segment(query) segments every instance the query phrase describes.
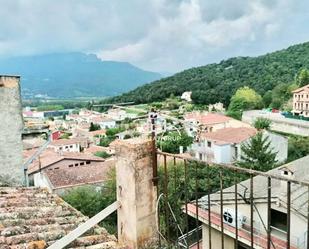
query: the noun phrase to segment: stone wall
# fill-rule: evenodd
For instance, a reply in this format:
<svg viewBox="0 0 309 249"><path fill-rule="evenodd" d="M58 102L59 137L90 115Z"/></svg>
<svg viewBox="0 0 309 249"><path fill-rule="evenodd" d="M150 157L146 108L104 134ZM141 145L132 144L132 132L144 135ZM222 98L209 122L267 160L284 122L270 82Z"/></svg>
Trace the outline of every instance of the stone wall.
<svg viewBox="0 0 309 249"><path fill-rule="evenodd" d="M20 78L16 76L0 76L0 163L0 185L21 185L24 181L24 175L22 167L22 140L21 136L23 125L20 91Z"/></svg>

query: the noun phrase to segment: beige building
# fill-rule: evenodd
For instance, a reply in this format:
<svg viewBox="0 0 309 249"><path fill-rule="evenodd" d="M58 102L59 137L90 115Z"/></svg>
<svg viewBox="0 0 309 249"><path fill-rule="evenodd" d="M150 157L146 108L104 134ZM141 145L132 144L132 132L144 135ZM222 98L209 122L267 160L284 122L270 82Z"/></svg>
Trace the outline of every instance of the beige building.
<svg viewBox="0 0 309 249"><path fill-rule="evenodd" d="M250 180L246 180L237 184L237 192L235 194L235 186L230 187L223 190L223 208L224 244L226 249L235 249L236 219L238 222L238 249L251 248L251 224L250 191ZM271 203L270 216L271 242L275 249L285 249L288 225L287 222L287 182L272 179L271 184ZM290 215L291 229L291 248L299 249L306 248L307 242L308 188L297 184L291 183L291 211ZM254 248L266 248L267 234L266 228L268 223L268 194L268 188L267 177L257 176L253 178L253 226L254 234L253 238L254 244ZM302 181L308 181L309 168L307 167L309 163L309 156L307 156L270 171L268 172L274 175L283 176L287 178ZM210 195L211 226L212 249L221 249L221 228L220 191ZM199 206L199 220L201 221L203 233L202 238L202 249L208 249L209 247L208 196L206 195L198 200ZM195 204L188 204L189 214L196 219L196 208ZM237 218L235 210L235 195L237 195Z"/></svg>
<svg viewBox="0 0 309 249"><path fill-rule="evenodd" d="M309 84L293 91L293 111L292 111L294 115L297 115L305 117L309 117Z"/></svg>

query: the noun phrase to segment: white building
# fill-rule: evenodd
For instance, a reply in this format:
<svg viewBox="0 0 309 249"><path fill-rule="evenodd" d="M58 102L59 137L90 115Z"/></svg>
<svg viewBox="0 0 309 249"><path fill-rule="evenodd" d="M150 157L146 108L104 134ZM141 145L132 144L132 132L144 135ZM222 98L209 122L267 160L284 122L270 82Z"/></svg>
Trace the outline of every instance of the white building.
<svg viewBox="0 0 309 249"><path fill-rule="evenodd" d="M48 147L54 149L55 152L80 152L81 150L81 148L87 148L88 146L88 141L87 139L77 138L73 138L71 139L61 139L53 141L48 145Z"/></svg>
<svg viewBox="0 0 309 249"><path fill-rule="evenodd" d="M253 128L241 127L239 128L228 128L220 129L214 132L205 132L200 135L200 139L191 146L189 150L194 157L201 160L214 163L220 163L229 164L240 160L242 154L241 147L243 143L247 143L257 132L257 130ZM265 131L264 134L269 137L271 144L272 150L277 153L276 160L279 162L283 162L287 159L288 141L286 137Z"/></svg>
<svg viewBox="0 0 309 249"><path fill-rule="evenodd" d="M191 97L192 93L191 91L187 91L183 93L182 94L181 99L187 101L187 102L191 102L192 101Z"/></svg>
<svg viewBox="0 0 309 249"><path fill-rule="evenodd" d="M223 217L224 235L224 247L227 249L234 249L236 242L235 238L236 230L236 219L238 220L238 244L237 248L251 248L251 218L250 195L250 180L246 180L237 184L237 193L235 193L235 185L222 190L222 195L223 215L221 216L221 209L220 191L210 195L210 206L208 203L208 194L198 200L199 210L199 219L202 224L202 244L200 248L209 249L209 226L208 217L209 205L211 212L211 231L212 249L221 249L221 217ZM263 176L257 176L253 178L253 233L254 248L267 248L267 225L269 220L271 235L271 248L283 249L287 248L286 244L287 238L287 230L288 226L287 221L287 181L271 179L271 193L269 219L268 218L268 178ZM291 248L295 248L302 249L307 248L307 243L308 191L307 187L295 183L291 183L291 188L290 231L291 233L290 238ZM286 178L301 181L308 181L309 170L308 166L309 162L309 155L283 166L269 171L271 175L282 176ZM193 203L188 205L188 213L194 218L196 218L196 207ZM237 208L238 212L236 217L236 213L235 196L237 196Z"/></svg>
<svg viewBox="0 0 309 249"><path fill-rule="evenodd" d="M193 112L191 113L187 113L184 117L185 121L184 126L186 131L189 136L194 137L198 137L200 133L207 132L212 132L225 128L231 128L246 127L250 128L251 126L248 124L232 118L218 113L197 112Z"/></svg>

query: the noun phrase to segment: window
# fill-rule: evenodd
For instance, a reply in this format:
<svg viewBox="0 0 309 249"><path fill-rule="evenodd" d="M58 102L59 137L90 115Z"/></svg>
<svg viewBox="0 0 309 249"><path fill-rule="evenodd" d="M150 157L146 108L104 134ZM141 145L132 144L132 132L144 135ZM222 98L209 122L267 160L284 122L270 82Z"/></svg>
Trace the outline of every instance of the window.
<svg viewBox="0 0 309 249"><path fill-rule="evenodd" d="M70 148L73 148L73 145L70 145Z"/></svg>
<svg viewBox="0 0 309 249"><path fill-rule="evenodd" d="M68 146L65 146L65 149L68 149Z"/></svg>
<svg viewBox="0 0 309 249"><path fill-rule="evenodd" d="M75 167L76 167L80 164L77 163L75 163Z"/></svg>
<svg viewBox="0 0 309 249"><path fill-rule="evenodd" d="M203 156L202 153L199 153L199 160L203 160Z"/></svg>
<svg viewBox="0 0 309 249"><path fill-rule="evenodd" d="M60 168L58 167L53 168L56 169L56 170Z"/></svg>
<svg viewBox="0 0 309 249"><path fill-rule="evenodd" d="M84 165L84 162L81 162L80 164L81 166Z"/></svg>
<svg viewBox="0 0 309 249"><path fill-rule="evenodd" d="M72 163L71 165L67 166L69 167L73 167Z"/></svg>
<svg viewBox="0 0 309 249"><path fill-rule="evenodd" d="M211 142L209 140L207 143L208 148L209 147L211 147Z"/></svg>
<svg viewBox="0 0 309 249"><path fill-rule="evenodd" d="M91 162L90 161L86 161L86 164L90 164Z"/></svg>
<svg viewBox="0 0 309 249"><path fill-rule="evenodd" d="M287 231L287 214L279 211L277 210L271 209L271 227L278 230L285 232Z"/></svg>

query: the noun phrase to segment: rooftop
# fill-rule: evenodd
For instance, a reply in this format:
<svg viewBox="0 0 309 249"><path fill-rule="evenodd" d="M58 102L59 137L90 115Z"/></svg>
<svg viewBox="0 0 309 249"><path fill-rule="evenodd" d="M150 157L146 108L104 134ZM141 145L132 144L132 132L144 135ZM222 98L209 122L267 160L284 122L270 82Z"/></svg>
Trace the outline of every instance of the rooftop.
<svg viewBox="0 0 309 249"><path fill-rule="evenodd" d="M54 189L64 188L88 184L100 183L109 179L110 175L110 170L115 167L115 163L114 159L109 159L99 164L88 166L89 165L70 168L61 168L57 170L47 171L43 172L48 176L50 182Z"/></svg>
<svg viewBox="0 0 309 249"><path fill-rule="evenodd" d="M220 129L214 132L209 132L205 133L205 132L201 134L201 137L205 139L214 141L217 144L225 144L236 143L240 143L248 139L253 136L257 133L257 130L253 128L244 127L240 127L238 128L228 128Z"/></svg>
<svg viewBox="0 0 309 249"><path fill-rule="evenodd" d="M207 113L193 112L185 115L185 120L195 120L205 125L209 125L213 124L224 123L232 119L232 118L229 117L221 114L215 113Z"/></svg>
<svg viewBox="0 0 309 249"><path fill-rule="evenodd" d="M69 139L63 139L55 140L50 143L50 145L55 146L59 146L68 145L77 144L81 142L86 141L86 139L84 138L71 138Z"/></svg>
<svg viewBox="0 0 309 249"><path fill-rule="evenodd" d="M40 169L40 168L43 169L49 166L58 162L66 159L71 160L69 159L78 160L82 160L105 162L105 159L91 155L82 153L76 153L64 152L61 154L54 151L50 149L47 149L35 160L33 162L29 167L28 170L28 174L30 174L34 173ZM25 157L29 157L33 155L35 152L35 150L31 150L33 151L28 151L24 153Z"/></svg>
<svg viewBox="0 0 309 249"><path fill-rule="evenodd" d="M309 92L309 84L307 85L306 85L291 92L296 93L303 91L305 91Z"/></svg>
<svg viewBox="0 0 309 249"><path fill-rule="evenodd" d="M46 190L38 188L12 188L6 187L0 189L0 249L12 249L46 248L87 220L87 218L56 195L50 193ZM116 238L108 233L103 227L96 226L70 244L68 248L104 248L109 249L116 248Z"/></svg>

